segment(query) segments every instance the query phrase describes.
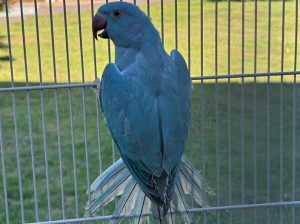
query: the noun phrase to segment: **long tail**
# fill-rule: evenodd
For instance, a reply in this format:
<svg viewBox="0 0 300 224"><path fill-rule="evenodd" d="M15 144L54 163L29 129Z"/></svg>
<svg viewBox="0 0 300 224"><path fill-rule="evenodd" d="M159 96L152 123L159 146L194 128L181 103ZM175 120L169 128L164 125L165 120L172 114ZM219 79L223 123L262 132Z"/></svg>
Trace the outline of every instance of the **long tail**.
<svg viewBox="0 0 300 224"><path fill-rule="evenodd" d="M91 198L86 207L86 216L94 216L104 207L114 201L116 201L116 208L113 214L115 218L112 222L113 224L120 223L124 216L130 216L129 223L136 224L149 223L153 218L153 222L159 224L174 223L195 223L192 214L187 212L187 209L200 206L205 207L209 206L208 199L208 195L215 195L214 191L210 188L204 178L199 171L194 168L191 164L184 160L179 173L179 177L176 181L174 195L170 205L170 209L166 216L163 217L163 209L154 204L150 200L140 188L121 159L120 159L101 174L90 186Z"/></svg>

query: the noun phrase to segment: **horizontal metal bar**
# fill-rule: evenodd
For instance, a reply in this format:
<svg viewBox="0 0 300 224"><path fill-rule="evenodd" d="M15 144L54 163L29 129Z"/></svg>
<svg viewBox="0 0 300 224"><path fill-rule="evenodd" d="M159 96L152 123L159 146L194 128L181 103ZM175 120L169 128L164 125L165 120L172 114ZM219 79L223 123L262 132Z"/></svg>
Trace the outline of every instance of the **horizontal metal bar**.
<svg viewBox="0 0 300 224"><path fill-rule="evenodd" d="M244 209L263 208L284 207L282 206L300 206L300 201L289 201L285 202L272 202L268 203L252 204L248 204L230 205L213 207L199 208L187 209L187 212L190 213L202 212L217 211L227 210Z"/></svg>
<svg viewBox="0 0 300 224"><path fill-rule="evenodd" d="M70 88L87 87L95 86L96 85L92 82L88 83L84 83L68 84L60 84L46 85L30 86L14 87L0 88L0 92L11 92L20 91L37 90L53 89Z"/></svg>
<svg viewBox="0 0 300 224"><path fill-rule="evenodd" d="M216 211L230 210L241 209L265 208L277 207L286 206L298 206L300 205L300 201L290 201L286 202L273 202L269 203L253 204L233 205L223 206L212 207L200 208L187 209L186 211L181 211L171 212L174 213L182 213L186 212L191 213L203 212ZM53 224L68 223L83 222L101 220L112 220L116 219L116 217L111 215L107 216L90 217L71 219L61 220L47 221L43 222L29 223L27 224ZM124 216L130 218L134 217L138 217L141 215L138 214L134 215ZM146 213L148 214L144 214L141 216L150 216L151 214ZM125 217L123 216L119 216L119 218Z"/></svg>
<svg viewBox="0 0 300 224"><path fill-rule="evenodd" d="M220 75L202 76L192 77L192 80L201 80L218 79L223 79L242 78L246 78L263 77L280 76L295 75L299 75L300 73L300 71L289 71L285 72L275 72L257 73L247 73L224 75Z"/></svg>
<svg viewBox="0 0 300 224"><path fill-rule="evenodd" d="M300 71L289 71L287 72L280 72L260 73L256 73L238 74L222 75L200 76L196 76L190 78L193 80L209 80L213 79L244 78L265 77L275 76L300 75ZM0 88L0 92L14 92L19 91L38 90L53 89L68 88L89 87L95 86L95 83L91 82L87 82L85 83L65 84L42 85L34 86L23 86L19 87L13 86L15 87L10 87Z"/></svg>

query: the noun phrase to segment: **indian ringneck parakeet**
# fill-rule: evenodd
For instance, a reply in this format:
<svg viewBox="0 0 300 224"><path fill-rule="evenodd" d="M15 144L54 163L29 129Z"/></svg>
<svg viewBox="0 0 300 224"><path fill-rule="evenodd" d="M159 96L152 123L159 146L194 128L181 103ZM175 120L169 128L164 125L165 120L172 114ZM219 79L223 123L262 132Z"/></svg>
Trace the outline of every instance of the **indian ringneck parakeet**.
<svg viewBox="0 0 300 224"><path fill-rule="evenodd" d="M112 40L115 46L115 63L109 63L104 70L101 81L97 80L95 89L112 137L122 157L97 178L91 186L91 199L86 208L87 214L93 215L103 207L115 199L119 199L114 214L116 223L120 221L120 217L126 215L133 215L137 217L132 219L133 223L143 223L149 220L142 215L151 213L156 223L176 223L180 221L186 223L193 223L193 218L185 211L190 207L191 197L198 205L207 206L204 194L214 192L206 184L201 174L182 158L184 149L188 134L190 122L191 94L191 81L188 68L181 54L176 50L172 50L169 56L164 49L159 34L147 16L135 5L124 2L112 2L101 6L94 17L92 27L94 36ZM177 211L181 211L180 215L171 214Z"/></svg>

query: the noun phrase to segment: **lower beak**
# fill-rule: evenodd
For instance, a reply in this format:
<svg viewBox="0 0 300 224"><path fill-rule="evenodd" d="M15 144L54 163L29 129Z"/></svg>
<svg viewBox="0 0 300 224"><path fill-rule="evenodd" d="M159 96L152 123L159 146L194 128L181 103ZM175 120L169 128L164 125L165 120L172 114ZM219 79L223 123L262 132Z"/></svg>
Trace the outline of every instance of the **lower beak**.
<svg viewBox="0 0 300 224"><path fill-rule="evenodd" d="M99 35L102 38L106 38L106 39L108 38L108 34L106 30L105 29L107 25L107 23L105 19L99 14L97 13L94 17L92 23L93 35L96 40L98 39L98 35L97 36L98 31L100 31L104 29L104 31L100 34Z"/></svg>

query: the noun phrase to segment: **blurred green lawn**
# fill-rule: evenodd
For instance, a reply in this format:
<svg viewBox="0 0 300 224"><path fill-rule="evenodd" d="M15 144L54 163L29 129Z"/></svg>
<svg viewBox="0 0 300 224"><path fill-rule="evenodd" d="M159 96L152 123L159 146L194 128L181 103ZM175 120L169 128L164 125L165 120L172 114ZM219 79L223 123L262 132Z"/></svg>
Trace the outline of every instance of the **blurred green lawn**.
<svg viewBox="0 0 300 224"><path fill-rule="evenodd" d="M192 99L192 125L190 138L185 156L203 171L211 186L217 191L217 145L219 150L219 189L218 196L221 205L228 205L232 194L231 204L242 204L242 192L245 192L245 203L254 203L254 166L256 166L256 203L264 203L268 201L267 193L268 175L270 182L270 201L280 201L280 131L282 131L282 146L283 151L282 164L282 192L284 201L292 201L292 141L293 127L300 131L300 121L298 117L295 124L292 119L293 104L293 77L284 77L282 101L283 126L280 125L280 85L277 77L271 78L270 90L269 115L267 108L267 89L266 78L258 78L255 87L253 83L239 85L240 78L229 85L221 82L217 85L208 82L194 84ZM94 179L118 157L118 152L112 153L112 143L102 113L99 111L99 123L97 119L97 103L94 95L89 88L83 89L70 89L71 96L74 137L75 160L79 209L79 216L83 216L87 195L85 144L83 90L85 98L88 158L90 181ZM1 93L0 107L3 123L3 142L7 179L10 219L11 223L20 223L20 204L12 100L15 97L22 180L25 217L26 223L35 221L34 201L27 104L27 92L17 92L13 97L11 93ZM47 220L48 216L41 100L43 98L50 190L51 219L62 219L59 160L55 90L29 92L32 122L33 146L35 161L39 220ZM66 219L76 217L75 206L75 192L68 89L57 90L57 95L62 162L63 188ZM214 3L204 2L204 75L214 74ZM241 73L241 2L231 2L231 73ZM49 16L40 16L40 32L43 80L47 85L53 82L53 72ZM77 15L69 12L68 17L71 81L80 82L82 76L80 62ZM62 15L54 15L54 24L57 76L58 82L67 82L67 71L63 19ZM35 27L34 18L29 17L25 22L29 79L32 86L39 81ZM272 34L271 71L279 71L281 59L281 2L272 2ZM265 72L267 68L267 2L259 2L258 19L258 50L257 71ZM16 85L24 85L25 77L20 22L14 20L11 25L13 61ZM254 2L246 2L245 7L245 72L253 73L254 57ZM191 71L193 75L200 75L199 17L200 2L192 0L191 5ZM91 27L91 13L82 12L82 19L85 81L93 81L95 74L93 63ZM227 74L227 3L221 2L219 9L218 74ZM294 2L286 2L285 58L284 70L293 70L294 50ZM187 57L187 4L183 1L179 1L179 50ZM174 5L167 3L164 8L165 18L165 46L169 52L174 46ZM242 223L242 215L245 215L245 223L254 223L254 209L242 210L219 212L220 223L229 223L231 217L234 224ZM102 40L97 43L97 70L99 75L107 62L107 43ZM0 81L2 87L10 85L9 62L0 62ZM297 149L295 157L296 171L295 199L300 200L300 189L298 181L300 177L300 154ZM2 172L0 168L0 223L5 222ZM156 27L160 28L160 5L153 5L150 12ZM282 223L292 223L292 207L282 207ZM257 223L267 223L267 209L257 209ZM274 208L270 210L270 223L279 223L280 209ZM218 214L207 213L208 223L217 223ZM267 165L268 156L267 151L268 141L270 145L270 174ZM267 138L267 119L268 115L270 119L270 139ZM295 223L300 222L300 209L296 208ZM297 97L295 111L297 116L300 112L300 104ZM6 35L5 24L1 23L0 35ZM242 151L245 155L244 172L242 174ZM98 142L97 123L100 127L100 149ZM216 197L211 197L211 205L217 205ZM300 139L296 134L296 148L299 149ZM8 55L6 50L0 50L0 56ZM244 126L241 126L242 111L244 111ZM296 94L300 95L300 87L297 83ZM202 223L203 214L200 214L198 223ZM245 186L241 185L243 175L245 179ZM241 96L244 96L243 108L241 102ZM253 129L256 121L256 135ZM254 111L254 99L256 99L256 107ZM230 127L231 139L227 128ZM217 102L217 117L215 103ZM256 161L254 154L256 150Z"/></svg>

